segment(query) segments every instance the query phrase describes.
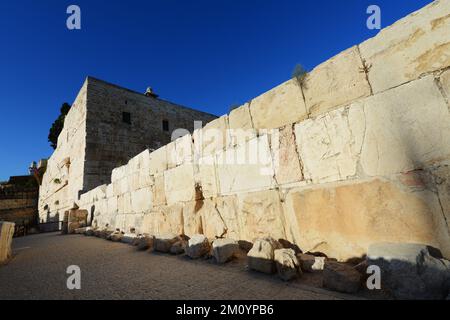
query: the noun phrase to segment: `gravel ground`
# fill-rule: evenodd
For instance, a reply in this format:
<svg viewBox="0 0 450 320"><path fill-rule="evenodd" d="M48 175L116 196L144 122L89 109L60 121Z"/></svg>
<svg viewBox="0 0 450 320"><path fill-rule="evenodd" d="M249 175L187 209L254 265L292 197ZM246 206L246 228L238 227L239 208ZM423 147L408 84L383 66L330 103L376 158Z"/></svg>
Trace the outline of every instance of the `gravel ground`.
<svg viewBox="0 0 450 320"><path fill-rule="evenodd" d="M182 300L199 299L260 299L265 300L288 299L348 299L353 297L309 286L318 280L311 275L304 275L301 280L289 283L285 283L273 276L251 272L246 269L245 260L239 260L223 265L217 265L210 260L191 260L185 257L138 251L134 247L121 243L114 243L98 238L79 235L61 235L57 233L49 233L17 238L13 242L14 257L8 265L0 266L0 300L7 299L178 299ZM78 265L81 269L81 290L68 290L66 285L67 277L66 270L69 265Z"/></svg>

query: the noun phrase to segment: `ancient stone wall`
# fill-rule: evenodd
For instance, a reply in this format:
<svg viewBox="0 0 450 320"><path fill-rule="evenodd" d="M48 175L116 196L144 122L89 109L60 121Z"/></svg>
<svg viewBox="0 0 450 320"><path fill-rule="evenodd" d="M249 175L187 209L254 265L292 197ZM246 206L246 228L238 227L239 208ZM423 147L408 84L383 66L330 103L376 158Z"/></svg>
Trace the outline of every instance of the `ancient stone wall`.
<svg viewBox="0 0 450 320"><path fill-rule="evenodd" d="M294 242L304 251L320 251L341 260L364 255L371 243L382 241L426 243L439 248L450 258L450 104L450 1L436 1L381 31L377 36L347 50L316 67L302 83L292 79L195 131L154 151L146 150L111 172L111 182L83 194L80 199L80 207L89 210L98 226L121 229L126 232L133 228L142 233L157 234L170 231L190 235L202 233L209 237L226 237L251 241L258 237L269 236Z"/></svg>

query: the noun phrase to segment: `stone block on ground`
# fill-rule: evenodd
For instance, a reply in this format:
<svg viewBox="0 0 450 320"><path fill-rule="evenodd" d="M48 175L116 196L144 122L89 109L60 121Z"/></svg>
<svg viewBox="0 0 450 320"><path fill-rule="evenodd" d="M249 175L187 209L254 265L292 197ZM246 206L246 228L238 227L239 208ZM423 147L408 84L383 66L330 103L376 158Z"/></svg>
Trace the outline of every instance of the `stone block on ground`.
<svg viewBox="0 0 450 320"><path fill-rule="evenodd" d="M443 259L439 250L425 244L403 243L373 243L369 248L367 257L368 265L377 265L381 270L381 287L391 293L395 298L402 299L444 299L450 291L450 261Z"/></svg>
<svg viewBox="0 0 450 320"><path fill-rule="evenodd" d="M179 255L185 253L185 249L187 245L187 242L183 240L178 240L180 241L175 242L170 249L170 253L175 255Z"/></svg>
<svg viewBox="0 0 450 320"><path fill-rule="evenodd" d="M212 242L213 255L216 260L217 263L224 263L229 261L238 255L240 250L239 245L237 241L232 239L217 239Z"/></svg>
<svg viewBox="0 0 450 320"><path fill-rule="evenodd" d="M77 234L84 234L86 232L87 228L88 227L80 227L82 228L78 228L74 230L74 233Z"/></svg>
<svg viewBox="0 0 450 320"><path fill-rule="evenodd" d="M289 281L297 278L300 273L301 275L301 269L299 269L299 263L294 250L290 249L275 249L274 252L274 258L278 274L281 279L285 281Z"/></svg>
<svg viewBox="0 0 450 320"><path fill-rule="evenodd" d="M0 222L0 264L6 263L12 256L12 251L11 246L15 228L15 224L10 222Z"/></svg>
<svg viewBox="0 0 450 320"><path fill-rule="evenodd" d="M155 236L154 245L154 250L160 252L166 253L170 252L170 250L173 244L179 240L178 236L176 234L170 233L164 233L159 235Z"/></svg>
<svg viewBox="0 0 450 320"><path fill-rule="evenodd" d="M276 268L274 260L274 250L282 248L279 242L272 238L266 236L266 238L255 239L252 249L248 252L247 257L248 261L248 265L250 269L261 272L271 274L275 272Z"/></svg>
<svg viewBox="0 0 450 320"><path fill-rule="evenodd" d="M143 236L136 239L135 244L137 246L137 250L142 251L153 248L154 244L154 240L155 240L153 236L149 236L145 235L147 236Z"/></svg>
<svg viewBox="0 0 450 320"><path fill-rule="evenodd" d="M325 263L326 258L324 257L319 257L309 254L305 254L299 253L301 254L297 254L297 258L298 258L301 269L305 272L312 272L323 271Z"/></svg>
<svg viewBox="0 0 450 320"><path fill-rule="evenodd" d="M323 286L328 289L335 291L346 293L356 293L360 289L361 285L361 276L359 272L352 267L348 265L342 263L331 261L326 261L323 273Z"/></svg>
<svg viewBox="0 0 450 320"><path fill-rule="evenodd" d="M191 259L195 259L208 255L211 247L208 238L205 236L200 234L196 234L191 237L188 242L188 245L186 249L186 253Z"/></svg>
<svg viewBox="0 0 450 320"><path fill-rule="evenodd" d="M125 233L122 237L121 242L123 242L129 244L133 244L133 243L138 236L136 234L132 233Z"/></svg>

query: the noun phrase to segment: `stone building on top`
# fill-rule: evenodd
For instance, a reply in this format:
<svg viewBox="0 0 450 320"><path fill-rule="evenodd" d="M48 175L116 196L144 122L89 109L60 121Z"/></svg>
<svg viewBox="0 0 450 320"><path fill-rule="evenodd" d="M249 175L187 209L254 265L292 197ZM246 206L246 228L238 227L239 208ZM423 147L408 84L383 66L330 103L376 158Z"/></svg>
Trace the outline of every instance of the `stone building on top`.
<svg viewBox="0 0 450 320"><path fill-rule="evenodd" d="M160 99L150 88L144 94L120 87L92 77L87 77L72 106L65 119L64 127L58 138L57 148L49 159L46 172L43 178L39 198L39 222L45 222L62 220L64 212L73 206L77 201L82 193L103 184L110 182L112 169L126 163L131 158L145 149L155 149L170 142L172 133L175 129L182 128L192 132L194 128L194 121L200 121L204 124L216 118L216 116Z"/></svg>

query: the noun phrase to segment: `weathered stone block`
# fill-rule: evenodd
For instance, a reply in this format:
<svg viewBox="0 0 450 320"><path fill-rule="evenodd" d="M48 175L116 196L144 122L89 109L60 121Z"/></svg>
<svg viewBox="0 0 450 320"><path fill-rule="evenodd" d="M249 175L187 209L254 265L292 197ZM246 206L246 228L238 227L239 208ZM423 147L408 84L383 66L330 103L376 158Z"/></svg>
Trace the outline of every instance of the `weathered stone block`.
<svg viewBox="0 0 450 320"><path fill-rule="evenodd" d="M323 276L323 287L340 292L347 293L356 293L360 289L361 285L361 276L359 272L350 266L336 262L328 261L325 265Z"/></svg>
<svg viewBox="0 0 450 320"><path fill-rule="evenodd" d="M167 159L168 169L171 169L176 167L177 166L177 162L176 145L174 140L166 145L165 146L167 154Z"/></svg>
<svg viewBox="0 0 450 320"><path fill-rule="evenodd" d="M261 95L250 102L250 112L255 130L256 129L272 129L281 127L291 123L305 119L307 115L306 109L300 85L296 79L292 79Z"/></svg>
<svg viewBox="0 0 450 320"><path fill-rule="evenodd" d="M238 255L239 251L240 251L238 242L236 240L230 239L217 239L212 242L213 255L216 260L216 262L220 264L225 263L229 261Z"/></svg>
<svg viewBox="0 0 450 320"><path fill-rule="evenodd" d="M301 275L301 269L299 269L299 263L295 254L294 250L290 249L275 249L274 252L274 259L279 277L285 281L289 281L297 278L300 273Z"/></svg>
<svg viewBox="0 0 450 320"><path fill-rule="evenodd" d="M219 197L215 199L216 203L216 208L219 213L221 218L226 226L226 236L230 238L237 239L241 239L241 228L239 224L238 214L238 200L237 196L233 195L234 196L229 196Z"/></svg>
<svg viewBox="0 0 450 320"><path fill-rule="evenodd" d="M375 37L366 41L359 46L362 57L369 68L368 76L374 93L380 92L418 78L422 74L450 66L450 40L447 33L450 28L450 7L447 1L433 1L430 5L398 21L390 27L384 29Z"/></svg>
<svg viewBox="0 0 450 320"><path fill-rule="evenodd" d="M438 199L435 193L422 187L404 185L398 178L392 177L386 181L378 179L350 183L335 184L307 189L301 188L291 190L287 195L285 202L285 210L290 210L290 214L297 217L295 226L291 223L290 227L295 233L296 244L305 252L323 252L328 256L343 261L366 254L368 246L372 243L381 241L426 243L440 248L449 255L448 243L450 243L447 228Z"/></svg>
<svg viewBox="0 0 450 320"><path fill-rule="evenodd" d="M0 224L0 264L6 263L12 256L12 251L11 246L14 233L15 223L1 221Z"/></svg>
<svg viewBox="0 0 450 320"><path fill-rule="evenodd" d="M166 147L162 147L150 153L149 158L149 170L151 175L162 174L166 169L167 171L168 165L167 152Z"/></svg>
<svg viewBox="0 0 450 320"><path fill-rule="evenodd" d="M357 174L357 165L364 136L364 125L365 121L363 107L356 102L351 107L334 110L322 115L315 119L309 119L295 125L295 131L298 151L303 165L303 170L304 178L310 180L314 183L319 183L331 181L344 180Z"/></svg>
<svg viewBox="0 0 450 320"><path fill-rule="evenodd" d="M140 213L145 212L151 209L152 207L152 190L150 186L146 188L141 189L131 192L131 196L132 212L135 213Z"/></svg>
<svg viewBox="0 0 450 320"><path fill-rule="evenodd" d="M153 194L152 197L154 206L166 205L166 197L164 180L164 175L156 175L154 178L154 185L152 186L152 190Z"/></svg>
<svg viewBox="0 0 450 320"><path fill-rule="evenodd" d="M186 255L190 257L192 259L197 259L209 254L211 247L210 243L207 237L201 234L198 234L194 235L189 239L188 244L186 248Z"/></svg>
<svg viewBox="0 0 450 320"><path fill-rule="evenodd" d="M446 70L441 76L440 79L441 84L446 96L447 100L450 101L450 70Z"/></svg>
<svg viewBox="0 0 450 320"><path fill-rule="evenodd" d="M280 130L277 134L271 136L271 147L274 166L276 183L280 185L285 184L302 181L303 179L303 175L296 144L294 132L291 125L288 125Z"/></svg>
<svg viewBox="0 0 450 320"><path fill-rule="evenodd" d="M164 173L164 182L166 198L169 205L179 202L191 201L195 199L195 188L194 171L194 167L192 163L187 163L175 168L169 170Z"/></svg>
<svg viewBox="0 0 450 320"><path fill-rule="evenodd" d="M281 249L281 245L274 239L269 237L265 237L267 238L256 239L251 250L247 253L248 264L249 268L253 270L265 273L271 274L276 271L276 266L274 260L274 251L277 249Z"/></svg>
<svg viewBox="0 0 450 320"><path fill-rule="evenodd" d="M230 136L229 134L230 142L226 145L240 145L244 143L250 139L256 136L256 131L253 127L252 119L250 113L249 102L238 108L232 110L229 115L229 124Z"/></svg>
<svg viewBox="0 0 450 320"><path fill-rule="evenodd" d="M213 156L209 156L198 159L198 164L197 169L195 173L195 182L199 184L201 187L203 197L206 198L216 197L218 193L217 181L215 165Z"/></svg>
<svg viewBox="0 0 450 320"><path fill-rule="evenodd" d="M155 207L149 214L145 214L143 218L141 232L152 234L158 234L169 233L182 234L184 233L183 218L183 206L180 204L174 204L176 205Z"/></svg>
<svg viewBox="0 0 450 320"><path fill-rule="evenodd" d="M221 195L233 194L239 192L266 189L275 186L275 181L273 177L273 167L271 154L267 135L249 140L246 144L229 149L223 152L218 153L216 157L216 168L219 181L219 190Z"/></svg>
<svg viewBox="0 0 450 320"><path fill-rule="evenodd" d="M369 98L364 101L364 109L366 128L361 157L361 164L364 170L368 175L375 176L410 171L415 169L427 167L450 157L450 115L448 107L434 82L434 76L428 76L382 93Z"/></svg>
<svg viewBox="0 0 450 320"><path fill-rule="evenodd" d="M173 244L178 241L178 237L176 234L170 233L162 233L164 234L159 234L155 236L154 243L154 250L157 251L166 253L170 252L170 250Z"/></svg>
<svg viewBox="0 0 450 320"><path fill-rule="evenodd" d="M345 105L359 98L365 97L370 95L371 91L364 72L363 64L356 46L355 46L344 51L332 58L321 64L309 73L303 86L308 114L315 116L320 115L334 108Z"/></svg>
<svg viewBox="0 0 450 320"><path fill-rule="evenodd" d="M198 233L203 233L206 237L211 238L221 237L227 234L227 227L222 217L217 209L213 200L204 199L186 203L183 209L183 214L184 230L185 234L190 235Z"/></svg>
<svg viewBox="0 0 450 320"><path fill-rule="evenodd" d="M286 239L285 228L283 222L283 211L279 194L277 190L266 190L268 191L263 191L238 195L238 213L239 225L241 226L240 239L249 241L266 236L270 236L276 239Z"/></svg>
<svg viewBox="0 0 450 320"><path fill-rule="evenodd" d="M228 133L228 117L229 116L225 115L221 117L210 122L203 127L203 129L194 132L194 142L197 146L195 148L196 152L201 156L214 155L218 150L223 150L226 146L229 140Z"/></svg>
<svg viewBox="0 0 450 320"><path fill-rule="evenodd" d="M176 165L180 165L184 163L187 163L192 162L193 158L193 146L192 135L188 134L182 137L175 140L176 158Z"/></svg>

